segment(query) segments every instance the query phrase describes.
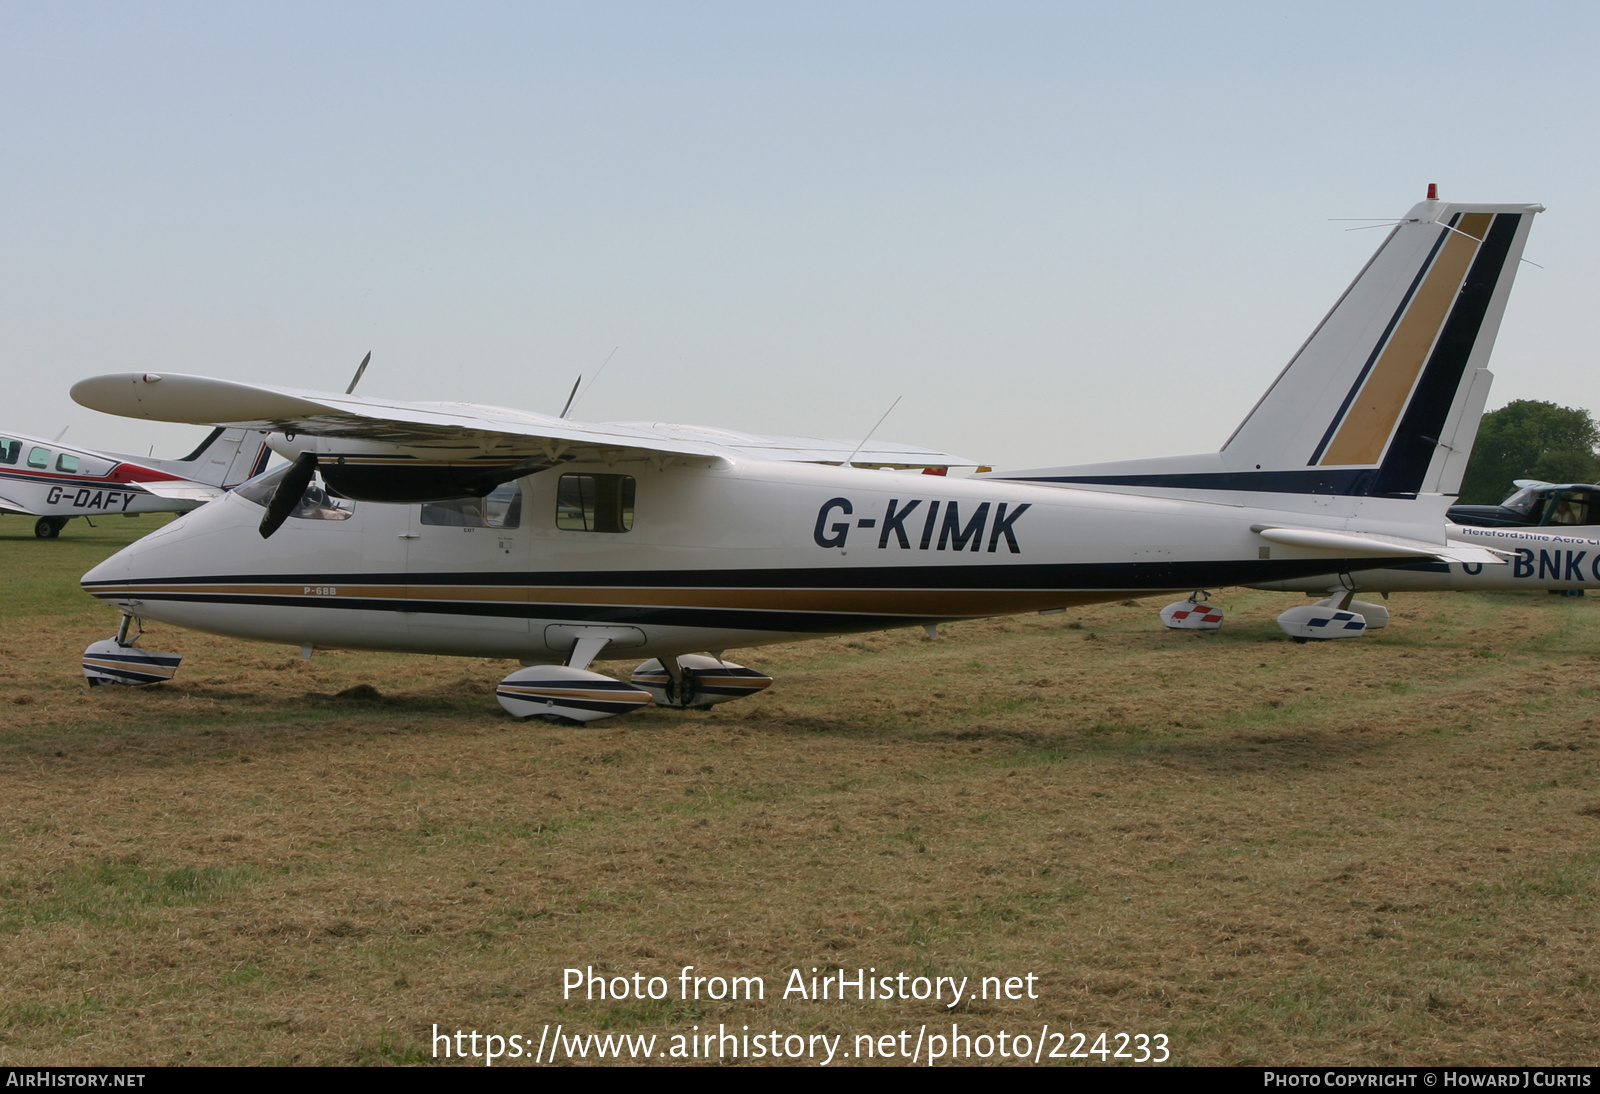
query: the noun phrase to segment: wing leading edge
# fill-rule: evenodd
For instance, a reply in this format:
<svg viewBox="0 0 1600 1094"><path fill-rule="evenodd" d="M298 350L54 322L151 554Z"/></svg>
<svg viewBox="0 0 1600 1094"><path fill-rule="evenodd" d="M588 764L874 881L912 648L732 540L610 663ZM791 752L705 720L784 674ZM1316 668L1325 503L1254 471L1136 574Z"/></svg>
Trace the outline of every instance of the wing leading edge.
<svg viewBox="0 0 1600 1094"><path fill-rule="evenodd" d="M289 435L360 442L370 455L387 446L410 450L447 450L454 459L489 457L546 464L575 459L631 460L669 457L714 461L735 457L786 462L844 463L858 447L850 441L763 436L657 423L581 423L531 412L467 403L402 402L260 385L181 374L129 373L94 377L75 384L70 393L78 404L110 414L152 420L256 429ZM976 461L931 449L871 441L856 452L853 462L859 466L910 469L976 465Z"/></svg>

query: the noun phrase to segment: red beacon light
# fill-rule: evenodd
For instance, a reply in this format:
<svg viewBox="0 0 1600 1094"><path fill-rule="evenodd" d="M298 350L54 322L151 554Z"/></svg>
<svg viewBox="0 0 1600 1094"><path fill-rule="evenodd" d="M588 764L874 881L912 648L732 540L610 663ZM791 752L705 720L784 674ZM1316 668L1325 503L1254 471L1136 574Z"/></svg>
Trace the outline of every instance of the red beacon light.
<svg viewBox="0 0 1600 1094"><path fill-rule="evenodd" d="M1428 183L1427 200L1433 201L1438 200L1438 188L1436 183Z"/></svg>

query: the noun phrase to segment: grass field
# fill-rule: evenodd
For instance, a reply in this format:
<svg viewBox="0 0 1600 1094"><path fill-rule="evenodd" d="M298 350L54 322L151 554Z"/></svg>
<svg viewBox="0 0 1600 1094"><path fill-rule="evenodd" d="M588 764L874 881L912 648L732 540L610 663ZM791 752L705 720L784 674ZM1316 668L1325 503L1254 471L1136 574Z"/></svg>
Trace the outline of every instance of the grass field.
<svg viewBox="0 0 1600 1094"><path fill-rule="evenodd" d="M778 680L766 694L704 713L650 710L585 729L514 723L498 709L491 687L513 664L368 653L299 654L153 625L143 645L187 655L175 682L151 689L86 688L77 664L84 645L113 634L117 616L77 591L76 576L157 521L116 519L37 542L27 521L0 519L0 664L0 1064L377 1063L433 1060L432 1027L539 1038L542 1027L671 1035L718 1027L844 1038L961 1026L962 1033L1164 1033L1174 1063L1594 1063L1600 1055L1600 804L1599 603L1541 595L1395 596L1390 628L1354 642L1292 645L1272 622L1296 597L1232 590L1213 599L1231 615L1215 635L1164 632L1154 602L946 627L935 642L915 630L729 653ZM927 1002L783 999L793 969L966 977L1035 975L1037 999ZM609 975L661 975L673 989L664 1001L562 999L563 969L592 967ZM764 1001L679 1000L679 970L765 978Z"/></svg>

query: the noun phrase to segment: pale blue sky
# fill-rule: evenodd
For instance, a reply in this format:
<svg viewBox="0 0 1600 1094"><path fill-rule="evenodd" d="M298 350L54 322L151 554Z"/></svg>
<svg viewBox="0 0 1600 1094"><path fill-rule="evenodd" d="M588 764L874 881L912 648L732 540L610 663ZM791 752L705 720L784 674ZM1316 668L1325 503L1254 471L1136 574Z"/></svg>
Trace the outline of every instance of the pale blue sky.
<svg viewBox="0 0 1600 1094"><path fill-rule="evenodd" d="M1591 5L806 4L54 4L0 4L0 369L6 392L0 426L110 448L176 454L200 432L104 418L69 402L71 382L103 371L168 370L341 390L364 351L375 353L362 393L417 399L468 399L557 412L575 375L618 353L575 417L680 421L757 431L857 437L901 394L905 398L878 435L1013 466L1210 450L1218 447L1381 239L1328 218L1399 216L1436 180L1447 198L1546 203L1522 267L1496 354L1493 407L1523 396L1600 409L1593 326L1600 286L1600 216L1595 199L1598 16Z"/></svg>

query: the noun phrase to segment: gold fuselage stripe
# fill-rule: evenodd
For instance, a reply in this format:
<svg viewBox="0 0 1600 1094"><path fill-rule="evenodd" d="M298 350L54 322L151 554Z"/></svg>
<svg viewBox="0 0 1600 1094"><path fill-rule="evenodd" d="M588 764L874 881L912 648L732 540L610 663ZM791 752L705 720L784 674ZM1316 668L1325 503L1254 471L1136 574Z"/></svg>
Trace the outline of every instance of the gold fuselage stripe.
<svg viewBox="0 0 1600 1094"><path fill-rule="evenodd" d="M649 607L850 613L920 616L982 616L1098 602L1125 595L1125 591L882 589L771 589L472 586L392 586L280 584L130 584L122 586L95 586L93 594L104 599L176 596L218 596L281 597L332 601L359 599L426 602L433 605L516 604L562 604L604 607ZM407 611L399 606L386 610Z"/></svg>

